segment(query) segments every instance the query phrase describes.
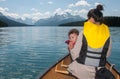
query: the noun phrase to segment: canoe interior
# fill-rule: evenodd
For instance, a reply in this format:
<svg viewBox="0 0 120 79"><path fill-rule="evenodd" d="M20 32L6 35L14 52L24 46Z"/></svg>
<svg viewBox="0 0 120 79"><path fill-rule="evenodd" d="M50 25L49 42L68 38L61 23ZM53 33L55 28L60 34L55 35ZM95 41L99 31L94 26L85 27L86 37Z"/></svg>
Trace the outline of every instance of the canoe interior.
<svg viewBox="0 0 120 79"><path fill-rule="evenodd" d="M71 60L70 55L66 55L64 58L59 61L44 73L38 78L41 79L77 79L75 77L68 74L67 75L65 71L67 71L67 70L66 66L70 64L71 62ZM115 79L120 79L120 74L117 70L116 72L116 69L112 68L111 71L115 77ZM109 70L111 66L109 63L106 63L106 66ZM62 70L64 73L61 73Z"/></svg>

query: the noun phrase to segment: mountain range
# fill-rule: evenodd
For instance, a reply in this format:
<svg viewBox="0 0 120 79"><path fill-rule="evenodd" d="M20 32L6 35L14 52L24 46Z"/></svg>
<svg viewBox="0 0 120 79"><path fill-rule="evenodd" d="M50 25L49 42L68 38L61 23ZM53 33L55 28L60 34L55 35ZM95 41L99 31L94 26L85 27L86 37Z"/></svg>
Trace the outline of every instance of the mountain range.
<svg viewBox="0 0 120 79"><path fill-rule="evenodd" d="M41 19L36 22L35 25L39 25L42 26L40 25L45 26L55 26L65 23L72 22L86 20L84 18L79 16L80 15L71 15L71 14L67 12L63 14L61 14L61 15L56 13L55 15L45 19Z"/></svg>
<svg viewBox="0 0 120 79"><path fill-rule="evenodd" d="M8 26L25 26L26 24L15 21L8 18L4 15L1 13L0 14L0 23L3 23ZM1 24L0 26L2 26Z"/></svg>
<svg viewBox="0 0 120 79"><path fill-rule="evenodd" d="M7 17L7 18L18 22L30 25L34 25L34 23L33 23L31 18L25 18L24 20L20 18L16 18L18 19L8 16Z"/></svg>
<svg viewBox="0 0 120 79"><path fill-rule="evenodd" d="M79 16L80 15L73 15L67 12L63 14L59 14L57 12L56 14L48 18L40 19L34 23L33 24L32 19L28 18L24 19L26 20L19 19L21 18L17 19L16 19L12 17L3 15L4 14L0 13L0 21L5 23L9 26L19 26L17 25L22 26L29 25L44 26L58 26L58 25L70 22L81 21L86 20L84 18Z"/></svg>

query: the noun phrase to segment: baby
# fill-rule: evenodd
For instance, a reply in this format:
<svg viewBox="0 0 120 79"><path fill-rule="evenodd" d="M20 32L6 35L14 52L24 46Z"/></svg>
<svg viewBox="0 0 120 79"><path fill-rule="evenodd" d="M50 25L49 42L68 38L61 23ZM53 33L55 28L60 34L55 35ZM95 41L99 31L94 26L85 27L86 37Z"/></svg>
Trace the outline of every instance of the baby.
<svg viewBox="0 0 120 79"><path fill-rule="evenodd" d="M71 50L74 46L77 40L78 34L79 36L79 31L76 29L71 29L68 34L69 40L67 40L64 42L68 44L68 49Z"/></svg>

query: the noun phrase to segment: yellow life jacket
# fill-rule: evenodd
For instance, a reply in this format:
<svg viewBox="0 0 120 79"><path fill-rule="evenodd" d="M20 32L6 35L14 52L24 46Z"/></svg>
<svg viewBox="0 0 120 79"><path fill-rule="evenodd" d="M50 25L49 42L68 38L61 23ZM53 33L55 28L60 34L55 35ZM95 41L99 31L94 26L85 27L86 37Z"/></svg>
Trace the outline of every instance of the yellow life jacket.
<svg viewBox="0 0 120 79"><path fill-rule="evenodd" d="M92 48L99 48L103 47L106 41L110 36L110 32L109 31L108 26L102 23L101 25L97 25L89 21L88 21L84 23L83 33L85 36L89 47L90 46Z"/></svg>

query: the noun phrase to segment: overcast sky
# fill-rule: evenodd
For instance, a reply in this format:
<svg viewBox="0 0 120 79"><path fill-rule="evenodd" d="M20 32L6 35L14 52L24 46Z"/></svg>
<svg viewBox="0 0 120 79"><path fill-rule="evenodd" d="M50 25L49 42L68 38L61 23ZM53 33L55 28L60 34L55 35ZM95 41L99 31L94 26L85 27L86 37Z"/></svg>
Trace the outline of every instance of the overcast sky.
<svg viewBox="0 0 120 79"><path fill-rule="evenodd" d="M52 16L56 13L61 14L65 14L63 13L68 12L74 15L79 15L85 18L86 18L87 12L92 8L96 8L94 7L98 4L100 4L104 5L104 12L103 10L104 16L120 16L120 10L119 6L120 0L0 0L0 12L4 14L4 15L11 16L15 18L20 18L24 19L27 18L31 18L35 21L41 18L46 18Z"/></svg>

